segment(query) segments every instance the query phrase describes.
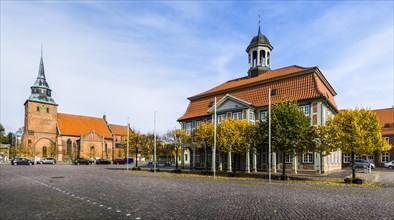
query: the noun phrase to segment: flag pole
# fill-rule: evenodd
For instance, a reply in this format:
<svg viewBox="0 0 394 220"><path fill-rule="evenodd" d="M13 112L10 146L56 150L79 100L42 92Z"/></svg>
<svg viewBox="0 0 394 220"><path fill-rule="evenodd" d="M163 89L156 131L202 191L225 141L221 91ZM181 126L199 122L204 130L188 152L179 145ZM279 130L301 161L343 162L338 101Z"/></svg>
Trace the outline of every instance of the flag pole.
<svg viewBox="0 0 394 220"><path fill-rule="evenodd" d="M272 162L271 147L271 88L269 88L269 93L268 97L269 101L268 105L269 109L268 107L268 111L269 119L268 117L269 129L269 183L271 183L271 174L272 164L271 160Z"/></svg>
<svg viewBox="0 0 394 220"><path fill-rule="evenodd" d="M212 169L214 174L214 178L216 178L216 135L217 119L217 111L216 113L217 108L216 103L217 105L216 100L216 96L214 100L215 101L214 112L214 145L212 151Z"/></svg>

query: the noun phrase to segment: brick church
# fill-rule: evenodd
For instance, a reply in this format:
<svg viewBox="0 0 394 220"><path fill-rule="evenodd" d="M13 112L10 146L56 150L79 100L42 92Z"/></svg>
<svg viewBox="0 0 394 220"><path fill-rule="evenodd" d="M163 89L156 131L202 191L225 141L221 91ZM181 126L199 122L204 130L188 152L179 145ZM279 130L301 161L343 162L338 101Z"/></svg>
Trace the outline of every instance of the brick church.
<svg viewBox="0 0 394 220"><path fill-rule="evenodd" d="M61 113L58 112L58 105L51 96L52 91L47 83L44 70L43 58L41 54L41 57L37 79L31 89L31 94L24 104L25 105L24 128L24 133L22 137L22 144L25 149L25 154L31 157L54 157L59 161L69 161L77 157L89 158L91 157L112 160L115 158L124 156L124 154L121 142L122 137L126 137L128 126L109 124L105 115L102 118Z"/></svg>

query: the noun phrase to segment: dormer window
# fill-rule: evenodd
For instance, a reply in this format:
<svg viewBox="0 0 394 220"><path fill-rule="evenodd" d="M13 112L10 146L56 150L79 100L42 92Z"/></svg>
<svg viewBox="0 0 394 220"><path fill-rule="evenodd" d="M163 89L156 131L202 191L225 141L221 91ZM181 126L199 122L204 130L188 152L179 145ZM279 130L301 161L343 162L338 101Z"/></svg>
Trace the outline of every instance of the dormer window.
<svg viewBox="0 0 394 220"><path fill-rule="evenodd" d="M390 127L390 123L385 123L383 127L385 128L389 128Z"/></svg>

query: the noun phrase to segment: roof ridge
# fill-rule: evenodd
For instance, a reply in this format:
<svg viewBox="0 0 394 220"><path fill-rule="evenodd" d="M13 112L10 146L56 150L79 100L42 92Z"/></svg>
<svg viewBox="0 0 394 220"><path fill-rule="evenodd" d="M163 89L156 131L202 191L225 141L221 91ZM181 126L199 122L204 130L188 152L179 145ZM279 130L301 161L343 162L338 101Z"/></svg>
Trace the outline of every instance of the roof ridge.
<svg viewBox="0 0 394 220"><path fill-rule="evenodd" d="M84 117L91 118L100 119L104 119L101 117L87 116L82 115L78 115L66 113L62 113L58 112L57 114L69 115L71 116Z"/></svg>

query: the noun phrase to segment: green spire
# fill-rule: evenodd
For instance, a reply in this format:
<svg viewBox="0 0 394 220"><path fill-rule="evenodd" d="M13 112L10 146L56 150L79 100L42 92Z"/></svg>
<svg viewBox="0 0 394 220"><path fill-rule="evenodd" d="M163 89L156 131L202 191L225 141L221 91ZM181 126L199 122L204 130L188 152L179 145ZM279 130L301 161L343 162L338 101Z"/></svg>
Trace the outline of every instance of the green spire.
<svg viewBox="0 0 394 220"><path fill-rule="evenodd" d="M41 51L41 56L38 74L37 78L34 84L31 88L31 94L28 100L46 103L51 104L56 104L52 97L51 96L51 89L50 89L45 77L45 74L43 61L42 50Z"/></svg>

